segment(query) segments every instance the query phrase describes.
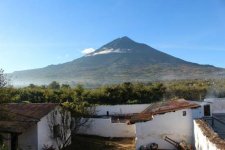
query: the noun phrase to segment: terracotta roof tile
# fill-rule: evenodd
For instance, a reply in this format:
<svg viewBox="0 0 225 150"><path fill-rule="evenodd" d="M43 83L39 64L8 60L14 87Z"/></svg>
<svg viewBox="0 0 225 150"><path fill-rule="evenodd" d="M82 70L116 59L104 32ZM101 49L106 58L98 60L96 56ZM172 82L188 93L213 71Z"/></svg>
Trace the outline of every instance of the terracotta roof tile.
<svg viewBox="0 0 225 150"><path fill-rule="evenodd" d="M191 108L191 109L200 107L201 106L196 103L191 101L188 101L183 99L179 99L177 100L173 100L165 101L154 103L152 104L148 107L142 112L138 114L133 116L130 121L131 124L137 122L149 121L149 120L153 119L153 116L158 114L169 113L167 112L172 112L183 109Z"/></svg>
<svg viewBox="0 0 225 150"><path fill-rule="evenodd" d="M51 111L57 106L59 106L59 104L48 103L34 104L36 103L26 104L18 104L15 103L11 104L1 104L0 107L0 114L1 112L0 119L0 131L5 132L16 132L20 133L24 131L28 128L36 124L40 119L46 115Z"/></svg>
<svg viewBox="0 0 225 150"><path fill-rule="evenodd" d="M196 108L200 107L200 105L194 102L185 100L183 99L177 99L179 100L174 100L164 101L156 103L154 103L145 109L142 113L153 113L154 115L157 114L165 113L174 111L188 108Z"/></svg>

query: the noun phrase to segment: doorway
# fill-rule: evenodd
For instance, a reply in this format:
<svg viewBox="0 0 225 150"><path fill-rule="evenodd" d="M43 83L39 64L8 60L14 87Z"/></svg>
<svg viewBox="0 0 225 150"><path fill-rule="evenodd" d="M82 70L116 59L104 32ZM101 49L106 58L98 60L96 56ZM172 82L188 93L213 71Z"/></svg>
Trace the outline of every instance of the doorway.
<svg viewBox="0 0 225 150"><path fill-rule="evenodd" d="M14 133L11 133L11 150L17 150L18 146L18 134Z"/></svg>
<svg viewBox="0 0 225 150"><path fill-rule="evenodd" d="M210 105L204 105L204 116L211 116L210 107Z"/></svg>

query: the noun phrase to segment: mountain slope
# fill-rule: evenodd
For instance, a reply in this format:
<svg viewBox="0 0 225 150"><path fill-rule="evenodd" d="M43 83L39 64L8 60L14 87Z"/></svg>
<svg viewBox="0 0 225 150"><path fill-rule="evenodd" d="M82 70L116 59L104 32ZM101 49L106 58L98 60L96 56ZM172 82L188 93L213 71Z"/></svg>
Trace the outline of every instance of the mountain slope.
<svg viewBox="0 0 225 150"><path fill-rule="evenodd" d="M47 84L54 80L58 81L62 83L81 83L93 85L98 84L107 84L131 81L138 81L145 82L159 80L184 79L207 78L217 78L225 76L225 70L221 68L217 68L213 66L207 65L201 65L185 61L162 52L155 49L145 44L138 43L126 37L115 39L115 40L101 47L95 51L86 55L82 57L66 63L57 65L51 65L44 68L30 70L20 71L15 72L9 75L13 84L18 85L31 84L29 83L40 84Z"/></svg>

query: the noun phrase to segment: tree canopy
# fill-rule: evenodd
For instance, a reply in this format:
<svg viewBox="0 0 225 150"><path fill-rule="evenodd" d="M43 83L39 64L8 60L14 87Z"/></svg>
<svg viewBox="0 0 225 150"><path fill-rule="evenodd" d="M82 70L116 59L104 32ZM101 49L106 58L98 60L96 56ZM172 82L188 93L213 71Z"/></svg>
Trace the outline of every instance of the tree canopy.
<svg viewBox="0 0 225 150"><path fill-rule="evenodd" d="M1 103L4 102L10 102L19 103L23 102L40 103L44 103L49 102L53 103L74 102L78 100L86 103L93 104L106 104L110 105L121 104L132 104L149 103L156 102L162 100L172 99L177 98L184 98L188 100L202 100L207 97L225 97L225 79L220 79L218 80L189 80L169 81L165 82L143 83L134 83L128 82L119 84L111 85L104 85L94 89L89 89L85 88L81 85L79 85L72 87L66 84L62 85L56 82L47 86L39 86L31 84L27 87L19 88L8 87L4 87L0 88Z"/></svg>
<svg viewBox="0 0 225 150"><path fill-rule="evenodd" d="M0 88L2 88L6 86L7 85L7 81L5 76L4 71L3 69L0 69Z"/></svg>

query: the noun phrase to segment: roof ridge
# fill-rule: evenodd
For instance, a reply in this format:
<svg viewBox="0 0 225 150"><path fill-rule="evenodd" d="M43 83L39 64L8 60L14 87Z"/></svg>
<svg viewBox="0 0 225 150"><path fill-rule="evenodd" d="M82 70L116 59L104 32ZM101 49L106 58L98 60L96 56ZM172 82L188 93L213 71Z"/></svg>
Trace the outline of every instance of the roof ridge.
<svg viewBox="0 0 225 150"><path fill-rule="evenodd" d="M40 119L32 116L22 114L10 111L11 110L3 110L5 109L1 110L7 112L18 115L29 118L36 119L38 121L40 121Z"/></svg>

